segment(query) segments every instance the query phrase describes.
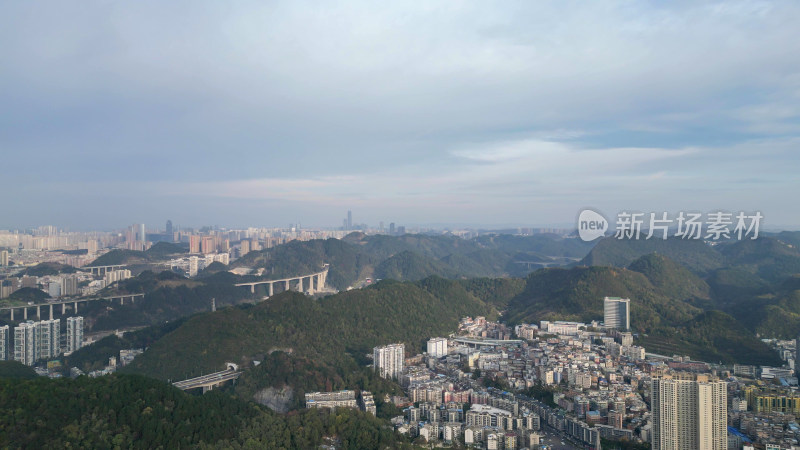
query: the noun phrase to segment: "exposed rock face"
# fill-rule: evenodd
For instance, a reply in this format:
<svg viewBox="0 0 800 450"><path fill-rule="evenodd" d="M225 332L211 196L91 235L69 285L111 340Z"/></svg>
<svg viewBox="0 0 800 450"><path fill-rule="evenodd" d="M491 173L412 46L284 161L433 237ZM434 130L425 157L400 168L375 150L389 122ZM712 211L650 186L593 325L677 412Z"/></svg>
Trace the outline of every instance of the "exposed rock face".
<svg viewBox="0 0 800 450"><path fill-rule="evenodd" d="M259 390L253 396L254 401L269 408L278 413L287 413L294 395L292 388L288 386L285 386L280 388L271 387Z"/></svg>

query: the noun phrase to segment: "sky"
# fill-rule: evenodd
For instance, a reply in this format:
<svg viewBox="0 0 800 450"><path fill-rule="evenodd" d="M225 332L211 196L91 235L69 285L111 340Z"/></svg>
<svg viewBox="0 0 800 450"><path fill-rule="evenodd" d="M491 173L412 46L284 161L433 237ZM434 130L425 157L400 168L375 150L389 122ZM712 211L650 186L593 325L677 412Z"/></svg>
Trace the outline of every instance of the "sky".
<svg viewBox="0 0 800 450"><path fill-rule="evenodd" d="M114 229L141 222L161 228L167 219L184 226L337 226L351 209L355 223L533 225L571 224L585 206L613 215L620 211L761 211L766 226L800 229L800 153L800 3L793 1L615 1L425 2L85 1L0 2L0 166L5 187L0 202L0 229L50 224L73 229Z"/></svg>

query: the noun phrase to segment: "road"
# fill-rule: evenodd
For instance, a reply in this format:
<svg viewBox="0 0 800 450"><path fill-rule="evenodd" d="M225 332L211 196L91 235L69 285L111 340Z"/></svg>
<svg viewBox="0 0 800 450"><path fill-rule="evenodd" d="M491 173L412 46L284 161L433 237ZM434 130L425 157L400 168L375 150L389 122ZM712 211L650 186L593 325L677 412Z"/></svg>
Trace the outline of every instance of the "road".
<svg viewBox="0 0 800 450"><path fill-rule="evenodd" d="M540 441L540 444L546 444L550 448L556 450L572 450L585 448L582 446L577 446L569 441L566 436L553 430L552 428L546 426L544 427L550 430L543 431L543 435Z"/></svg>

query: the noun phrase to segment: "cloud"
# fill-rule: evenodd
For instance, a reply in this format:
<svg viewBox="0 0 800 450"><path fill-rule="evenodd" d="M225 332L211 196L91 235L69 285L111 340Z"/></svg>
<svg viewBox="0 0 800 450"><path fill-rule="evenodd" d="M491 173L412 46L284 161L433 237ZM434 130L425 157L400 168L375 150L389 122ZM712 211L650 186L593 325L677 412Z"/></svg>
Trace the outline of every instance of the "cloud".
<svg viewBox="0 0 800 450"><path fill-rule="evenodd" d="M5 175L20 196L9 223L16 223L38 207L54 206L36 185L43 182L73 187L57 194L75 212L85 206L80 186L103 185L108 193L106 205L128 185L157 203L165 195L186 197L176 208L196 209L198 192L221 199L258 199L335 205L358 204L421 221L424 214L475 217L463 196L484 202L506 221L568 215L562 205L615 197L622 203L629 194L621 187L627 179L648 184L637 193L655 199L681 198L709 205L757 196L790 202L789 196L771 183L750 183L752 194L729 189L724 177L777 180L786 190L797 186L785 174L800 168L787 143L794 143L800 131L800 40L795 38L800 6L792 1L658 2L509 2L501 6L477 2L418 3L330 2L140 2L53 2L44 7L19 1L0 4L0 17L13 18L0 26L0 59L0 142L5 166L15 168ZM698 198L684 189L688 179L719 195ZM529 202L542 212L532 215L508 203ZM220 203L208 215L236 216ZM305 213L322 223L324 207ZM139 214L148 215L144 200ZM756 168L760 177L746 176Z"/></svg>

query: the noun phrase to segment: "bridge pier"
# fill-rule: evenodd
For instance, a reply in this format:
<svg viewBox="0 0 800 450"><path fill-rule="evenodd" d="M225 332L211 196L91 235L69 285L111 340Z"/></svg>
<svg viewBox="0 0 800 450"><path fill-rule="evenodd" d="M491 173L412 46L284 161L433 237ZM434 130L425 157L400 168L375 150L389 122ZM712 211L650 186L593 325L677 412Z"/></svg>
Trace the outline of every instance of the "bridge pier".
<svg viewBox="0 0 800 450"><path fill-rule="evenodd" d="M14 308L11 308L11 313L10 320L13 321L14 321Z"/></svg>
<svg viewBox="0 0 800 450"><path fill-rule="evenodd" d="M303 278L301 277L299 278L298 279L298 292L304 293L303 284Z"/></svg>
<svg viewBox="0 0 800 450"><path fill-rule="evenodd" d="M23 319L27 321L28 317L27 311L27 307L25 307L24 309L23 307L24 314L23 312L24 317L25 318Z"/></svg>
<svg viewBox="0 0 800 450"><path fill-rule="evenodd" d="M250 287L251 293L254 294L255 292L255 284L251 284Z"/></svg>
<svg viewBox="0 0 800 450"><path fill-rule="evenodd" d="M269 288L268 292L270 297L274 295L273 284L274 283L270 283L272 282L268 283Z"/></svg>
<svg viewBox="0 0 800 450"><path fill-rule="evenodd" d="M66 304L64 303L61 304L62 308L62 315L65 315L66 313Z"/></svg>
<svg viewBox="0 0 800 450"><path fill-rule="evenodd" d="M49 319L52 320L53 320L53 306L51 303L49 306Z"/></svg>
<svg viewBox="0 0 800 450"><path fill-rule="evenodd" d="M286 281L285 279L285 291L289 291L290 290L290 286L288 278Z"/></svg>
<svg viewBox="0 0 800 450"><path fill-rule="evenodd" d="M121 296L120 299L120 304L123 305L124 305L124 296Z"/></svg>
<svg viewBox="0 0 800 450"><path fill-rule="evenodd" d="M41 316L40 305L37 305L36 310L36 312L37 320L41 320Z"/></svg>
<svg viewBox="0 0 800 450"><path fill-rule="evenodd" d="M74 303L74 313L77 314L78 310L78 303L76 300Z"/></svg>
<svg viewBox="0 0 800 450"><path fill-rule="evenodd" d="M315 291L314 288L314 277L313 275L309 277L308 291L310 295L313 295Z"/></svg>

